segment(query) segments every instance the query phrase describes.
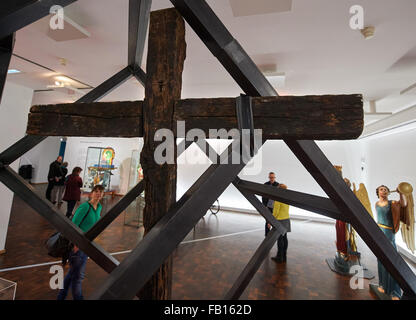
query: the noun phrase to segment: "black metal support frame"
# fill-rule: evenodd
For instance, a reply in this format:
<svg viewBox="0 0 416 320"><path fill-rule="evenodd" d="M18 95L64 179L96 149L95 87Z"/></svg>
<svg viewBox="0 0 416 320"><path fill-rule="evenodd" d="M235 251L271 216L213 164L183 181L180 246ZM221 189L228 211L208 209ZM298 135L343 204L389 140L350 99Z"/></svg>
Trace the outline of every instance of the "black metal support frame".
<svg viewBox="0 0 416 320"><path fill-rule="evenodd" d="M148 280L185 237L218 197L230 184L245 165L245 163L231 164L233 152L238 152L239 147L235 144L233 148L229 148L225 151L226 155L225 160L227 164L212 164L177 202L171 208L147 234L139 244L110 275L107 279L89 299L131 299L134 295Z"/></svg>
<svg viewBox="0 0 416 320"><path fill-rule="evenodd" d="M273 226L273 234L269 233L267 237L258 248L243 271L236 279L234 284L224 297L225 300L234 300L239 298L257 271L263 261L270 251L277 238L281 235L285 234L287 230L259 200L255 197L253 193L246 190L241 187L241 179L237 176L232 183L240 192L256 209L265 219L269 223ZM237 99L237 116L239 123L239 128L252 128L253 121L252 116L251 109L246 105L246 113L238 112L243 108L242 104L251 104L247 98L245 102L239 101ZM197 143L203 152L208 152L202 148L203 142ZM277 188L270 186L266 186L275 189Z"/></svg>
<svg viewBox="0 0 416 320"><path fill-rule="evenodd" d="M125 260L117 266L118 262L91 241L118 216L144 187L140 183L109 211L108 217L99 222L85 235L66 218L58 214L43 200L36 195L28 184L19 177L8 165L45 138L26 136L8 149L0 154L0 180L66 236L75 243L111 275L91 297L102 299L121 299L132 298L171 253L229 184L233 183L240 191L274 227L272 231L260 246L226 297L231 298L238 298L242 293L276 239L284 231L282 226L258 200L253 193L267 194L271 199L275 199L332 217L350 222L377 257L397 281L404 291L407 298L416 297L416 277L374 222L319 148L313 141L304 141L284 140L289 147L332 200L285 190L268 190L238 179L237 175L246 164L242 162L232 165L231 160L236 144L222 153L226 162L211 165L208 169L153 228ZM204 0L170 0L176 8L248 96L277 96L277 93L237 41L233 37ZM146 80L146 76L139 64L147 23L134 16L136 12L146 20L150 1L130 0L129 45L128 66L76 102L91 102L97 100L133 75L143 84ZM0 16L0 38L6 37L26 25L48 14L52 4L68 5L76 0L63 1L29 0L19 7L12 3ZM248 129L253 128L252 122L243 108L240 117L240 129L252 124ZM301 204L309 200L312 204ZM187 147L192 143L184 142ZM245 103L241 97L240 102Z"/></svg>
<svg viewBox="0 0 416 320"><path fill-rule="evenodd" d="M104 96L108 94L114 90L130 78L133 74L133 69L128 66L123 69L95 88L85 95L79 99L76 103L83 103L100 100Z"/></svg>
<svg viewBox="0 0 416 320"><path fill-rule="evenodd" d="M342 214L330 199L323 197L275 187L258 183L237 179L233 183L240 191L242 190L262 196L266 197L269 199L281 202L296 207L316 213L326 216L330 218L343 221L349 223L349 220L342 215Z"/></svg>
<svg viewBox="0 0 416 320"><path fill-rule="evenodd" d="M268 254L276 242L278 238L282 233L277 230L273 228L271 230L256 251L237 279L230 290L226 294L224 297L225 300L235 300L239 299L241 295L244 291Z"/></svg>
<svg viewBox="0 0 416 320"><path fill-rule="evenodd" d="M10 34L10 35L0 39L0 104L2 99L2 95L4 88L8 72L8 70L11 58L13 51L15 40L15 35L14 33Z"/></svg>
<svg viewBox="0 0 416 320"><path fill-rule="evenodd" d="M332 165L314 141L300 141L284 139L285 142L296 156L328 195L335 205L351 223L372 251L396 280L404 291L406 296L416 297L416 276L370 217L364 207L348 187ZM278 96L277 93L237 41L233 37L204 0L197 1L191 0L170 0L204 43L240 86L247 95L254 96Z"/></svg>
<svg viewBox="0 0 416 320"><path fill-rule="evenodd" d="M128 66L141 66L147 31L149 23L150 12L152 1L150 0L129 0L129 19L128 42Z"/></svg>
<svg viewBox="0 0 416 320"><path fill-rule="evenodd" d="M17 173L8 166L28 151L48 137L41 136L29 136L27 135L0 154L0 180L25 202L54 226L59 231L72 242L78 245L92 259L106 271L109 273L118 265L119 262L92 241L116 218L123 212L126 208L143 190L143 183L139 183L129 192L101 219L90 229L89 233L85 234L70 221L57 212L44 200L37 196L30 185L16 174ZM85 103L97 101L109 93L133 75L133 68L127 67L111 77L79 99L74 103Z"/></svg>
<svg viewBox="0 0 416 320"><path fill-rule="evenodd" d="M0 170L0 180L25 202L43 217L65 236L69 240L74 243L92 259L106 271L110 273L118 264L118 261L106 252L98 245L86 238L82 231L65 216L57 212L47 203L35 193L30 185L18 175L9 166Z"/></svg>

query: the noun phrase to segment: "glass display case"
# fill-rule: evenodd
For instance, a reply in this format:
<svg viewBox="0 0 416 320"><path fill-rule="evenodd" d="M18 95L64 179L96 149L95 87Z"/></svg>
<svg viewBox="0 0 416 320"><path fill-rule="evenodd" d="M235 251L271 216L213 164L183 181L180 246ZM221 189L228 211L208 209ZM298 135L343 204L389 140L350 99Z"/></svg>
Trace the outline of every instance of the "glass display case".
<svg viewBox="0 0 416 320"><path fill-rule="evenodd" d="M86 163L84 173L84 178L83 191L88 192L96 185L103 185L105 192L110 191L110 187L111 179L112 172L110 171L117 169L113 164L115 154L114 149L109 147L105 148L93 147L89 147L87 151Z"/></svg>
<svg viewBox="0 0 416 320"><path fill-rule="evenodd" d="M141 227L143 224L143 212L145 204L144 193L143 191L142 194L133 201L129 207L125 210L124 219L124 224L130 226ZM133 150L132 152L130 168L129 175L128 190L131 190L138 183L143 179L143 170L140 163L140 154L139 150Z"/></svg>
<svg viewBox="0 0 416 320"><path fill-rule="evenodd" d="M1 278L0 279L0 300L15 300L15 298L17 283Z"/></svg>

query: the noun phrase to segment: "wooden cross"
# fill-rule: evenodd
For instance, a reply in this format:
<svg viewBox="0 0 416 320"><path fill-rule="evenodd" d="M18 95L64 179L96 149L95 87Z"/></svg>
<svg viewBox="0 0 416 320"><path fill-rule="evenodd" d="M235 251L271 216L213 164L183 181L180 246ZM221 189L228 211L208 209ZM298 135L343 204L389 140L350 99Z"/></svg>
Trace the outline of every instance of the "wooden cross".
<svg viewBox="0 0 416 320"><path fill-rule="evenodd" d="M0 155L0 180L58 228L111 275L90 298L100 299L120 299L131 298L141 289L140 297L144 299L170 299L171 281L171 253L228 185L232 183L274 227L225 297L238 299L278 236L286 230L257 199L254 193L351 223L370 248L404 289L406 297L414 297L416 292L416 277L366 212L364 208L313 141L323 139L355 139L361 134L363 127L362 95L279 97L245 52L203 0L170 0L177 8L151 12L146 75L140 68L141 43L129 41L129 66L73 104L31 107L27 136ZM204 130L224 128L228 130L237 127L236 99L229 98L180 100L181 78L186 53L185 26L181 14L237 82L246 94L253 96L252 107L255 127L262 129L264 139L283 139L328 195L330 199L265 186L241 180L236 176L245 164L213 164L176 203L176 164L157 165L152 157L158 144L153 138L159 128L175 129L175 120L186 120L187 129L200 128ZM117 204L85 235L63 218L54 216L54 211L33 193L30 188L7 166L17 157L41 141L47 135L83 136L144 137L144 145L141 157L145 179L134 188ZM144 223L147 234L137 248L120 264L92 241L144 189L146 193ZM94 102L132 75L145 85L145 101L100 103ZM138 15L129 25L129 40L143 33L150 1L130 0L130 17ZM139 15L143 18L139 24ZM229 150L224 153L229 157Z"/></svg>

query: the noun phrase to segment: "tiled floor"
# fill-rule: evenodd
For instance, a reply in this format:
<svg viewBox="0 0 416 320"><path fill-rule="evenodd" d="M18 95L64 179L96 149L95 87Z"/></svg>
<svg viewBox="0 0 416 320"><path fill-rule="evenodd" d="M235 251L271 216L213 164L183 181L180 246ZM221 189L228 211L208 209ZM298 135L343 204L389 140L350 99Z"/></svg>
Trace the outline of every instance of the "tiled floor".
<svg viewBox="0 0 416 320"><path fill-rule="evenodd" d="M220 212L216 215L207 214L187 236L174 253L172 299L221 299L231 286L264 238L264 221L260 216L226 212ZM277 252L275 246L243 294L241 299L373 299L368 288L368 280L364 280L364 290L352 290L349 285L349 278L333 273L328 267L324 259L335 255L335 225L306 221L292 220L292 231L288 236L289 241L288 260L286 264L277 264L269 258ZM43 243L54 230L47 222L18 198L14 199L6 246L7 254L0 256L0 277L17 282L17 290L16 299L55 299L57 292L49 287L51 265L36 266L8 271L3 269L57 261L46 254ZM142 237L143 229L124 225L124 213L95 240L104 248L113 253L132 249ZM83 283L84 296L88 297L106 277L106 272L89 259L86 271L86 278ZM358 246L363 256L362 261L373 273L377 274L376 259L363 242L358 238ZM105 207L110 207L116 200L109 198ZM122 260L127 254L115 254L116 259ZM43 193L43 187L36 187L39 193Z"/></svg>

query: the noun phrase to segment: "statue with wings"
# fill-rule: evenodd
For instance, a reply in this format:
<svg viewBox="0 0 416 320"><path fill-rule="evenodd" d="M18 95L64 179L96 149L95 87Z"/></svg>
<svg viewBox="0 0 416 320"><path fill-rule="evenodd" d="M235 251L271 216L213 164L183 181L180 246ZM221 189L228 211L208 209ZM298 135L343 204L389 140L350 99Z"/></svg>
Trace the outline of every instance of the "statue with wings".
<svg viewBox="0 0 416 320"><path fill-rule="evenodd" d="M402 181L394 192L398 192L400 196L400 200L396 201L387 199L390 193L389 188L383 185L379 186L376 190L376 194L379 199L376 203L375 207L377 214L377 222L380 228L396 249L395 234L401 229L402 238L411 252L414 253L415 247L414 225L415 221L414 214L413 187L408 183ZM381 293L386 295L392 299L400 299L402 294L399 286L395 280L388 272L380 261L378 261L378 266L379 284L376 289Z"/></svg>
<svg viewBox="0 0 416 320"><path fill-rule="evenodd" d="M356 232L350 224L340 220L336 220L336 245L337 251L334 258L330 258L326 260L331 270L340 274L352 276L356 273L351 271L351 267L355 265L360 265L364 271L362 275L364 278L371 279L375 276L366 268L361 264L360 260L361 254L357 251ZM361 182L357 191L355 183L353 183L353 192L361 202L371 216L373 215L369 198L368 193L364 184ZM342 177L342 166L334 166L341 175ZM348 178L344 178L345 183L351 188L351 183Z"/></svg>

